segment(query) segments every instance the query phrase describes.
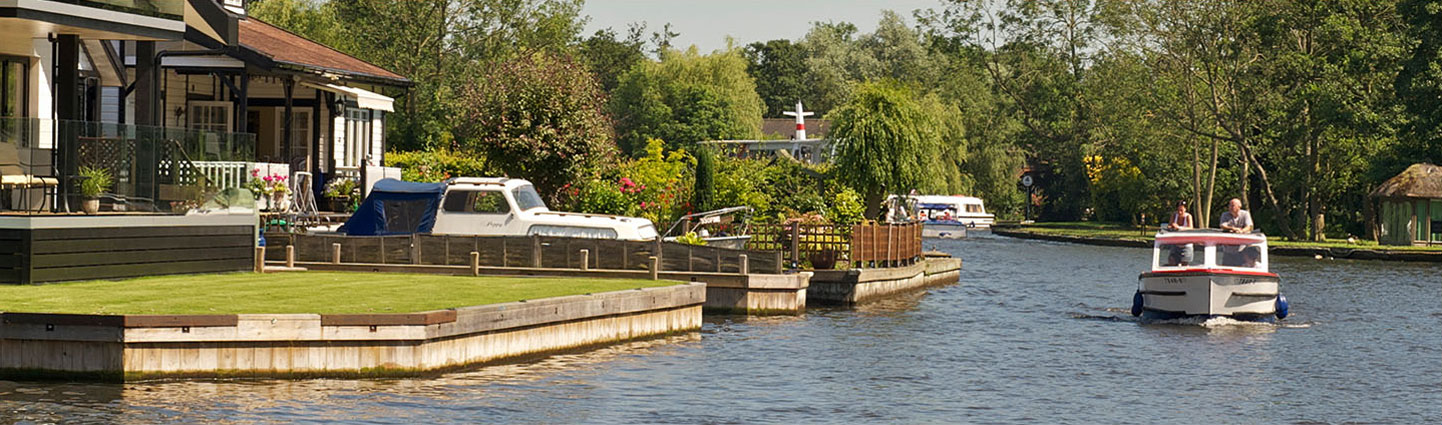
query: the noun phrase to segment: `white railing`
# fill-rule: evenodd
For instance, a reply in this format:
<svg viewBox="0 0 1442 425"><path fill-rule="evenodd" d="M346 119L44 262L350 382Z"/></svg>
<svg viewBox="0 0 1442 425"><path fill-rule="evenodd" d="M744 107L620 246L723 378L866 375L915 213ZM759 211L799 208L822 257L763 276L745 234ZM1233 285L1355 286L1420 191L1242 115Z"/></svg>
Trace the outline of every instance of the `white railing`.
<svg viewBox="0 0 1442 425"><path fill-rule="evenodd" d="M195 161L194 165L199 174L205 176L206 180L217 188L224 188L239 187L251 179L253 175L265 176L272 175L289 176L289 164L234 161Z"/></svg>

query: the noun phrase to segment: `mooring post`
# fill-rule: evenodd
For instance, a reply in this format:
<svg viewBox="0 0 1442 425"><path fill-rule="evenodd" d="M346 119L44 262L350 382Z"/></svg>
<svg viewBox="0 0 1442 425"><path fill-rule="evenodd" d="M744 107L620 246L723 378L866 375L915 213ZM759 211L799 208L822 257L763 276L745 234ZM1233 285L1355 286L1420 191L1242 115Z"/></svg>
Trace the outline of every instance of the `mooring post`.
<svg viewBox="0 0 1442 425"><path fill-rule="evenodd" d="M479 252L475 251L470 251L470 264L472 276L480 276L480 256Z"/></svg>
<svg viewBox="0 0 1442 425"><path fill-rule="evenodd" d="M341 264L341 253L342 245L339 243L332 243L332 253L331 260L332 264Z"/></svg>
<svg viewBox="0 0 1442 425"><path fill-rule="evenodd" d="M791 261L799 266L800 261L799 257L800 247L800 223L792 223L791 231L790 233Z"/></svg>
<svg viewBox="0 0 1442 425"><path fill-rule="evenodd" d="M287 268L294 268L295 258L295 250L294 245L288 245L284 248L286 248L286 264L285 262Z"/></svg>
<svg viewBox="0 0 1442 425"><path fill-rule="evenodd" d="M539 236L532 236L532 267L537 268L542 268L542 243Z"/></svg>
<svg viewBox="0 0 1442 425"><path fill-rule="evenodd" d="M739 264L739 273L743 275L749 274L749 260L748 255L744 254L740 254L738 258Z"/></svg>
<svg viewBox="0 0 1442 425"><path fill-rule="evenodd" d="M649 261L650 280L659 280L659 274L660 262L658 257L654 256L648 257Z"/></svg>
<svg viewBox="0 0 1442 425"><path fill-rule="evenodd" d="M259 273L264 273L265 250L265 246L256 246L255 249L254 268L254 272Z"/></svg>
<svg viewBox="0 0 1442 425"><path fill-rule="evenodd" d="M583 271L589 271L589 256L590 250L586 249L581 249L580 252L581 261L581 265L580 269Z"/></svg>

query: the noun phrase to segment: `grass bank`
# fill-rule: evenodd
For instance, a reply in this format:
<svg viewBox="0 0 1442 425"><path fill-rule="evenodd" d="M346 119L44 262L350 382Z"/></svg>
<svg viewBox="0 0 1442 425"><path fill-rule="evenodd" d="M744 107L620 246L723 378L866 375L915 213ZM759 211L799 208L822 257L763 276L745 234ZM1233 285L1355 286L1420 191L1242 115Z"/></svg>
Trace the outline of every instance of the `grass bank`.
<svg viewBox="0 0 1442 425"><path fill-rule="evenodd" d="M1133 225L1122 223L1088 222L1048 222L1009 227L1004 229L1047 235L1066 236L1084 238L1140 241L1150 243L1158 229L1151 227L1144 230ZM1269 236L1269 247L1274 248L1303 249L1343 249L1425 253L1429 252L1442 253L1442 247L1424 247L1380 245L1374 242L1364 241L1355 244L1344 241L1310 242L1287 241L1277 236Z"/></svg>
<svg viewBox="0 0 1442 425"><path fill-rule="evenodd" d="M333 314L369 313L404 313L640 288L672 285L676 282L648 280L534 277L473 277L386 273L294 272L269 274L239 273L152 277L111 281L90 281L31 286L0 285L0 312L72 313L81 314L275 314L300 313Z"/></svg>

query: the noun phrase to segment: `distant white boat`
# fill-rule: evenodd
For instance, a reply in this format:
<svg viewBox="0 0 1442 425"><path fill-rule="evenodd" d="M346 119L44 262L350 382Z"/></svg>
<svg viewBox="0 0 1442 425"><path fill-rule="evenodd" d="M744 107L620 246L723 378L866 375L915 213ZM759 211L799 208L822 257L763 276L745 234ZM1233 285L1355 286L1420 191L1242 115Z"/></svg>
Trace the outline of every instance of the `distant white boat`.
<svg viewBox="0 0 1442 425"><path fill-rule="evenodd" d="M908 197L913 201L917 219L923 223L923 238L961 238L966 236L967 229L978 228L989 228L994 222L994 215L986 212L983 201L979 198L967 196L921 195Z"/></svg>

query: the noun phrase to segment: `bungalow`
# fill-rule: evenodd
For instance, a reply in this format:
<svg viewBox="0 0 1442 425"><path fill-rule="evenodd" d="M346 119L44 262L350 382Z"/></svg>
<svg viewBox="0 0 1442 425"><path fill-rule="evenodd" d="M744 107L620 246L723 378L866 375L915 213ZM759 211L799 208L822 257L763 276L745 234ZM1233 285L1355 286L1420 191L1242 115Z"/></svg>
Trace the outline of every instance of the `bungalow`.
<svg viewBox="0 0 1442 425"><path fill-rule="evenodd" d="M387 114L394 111L392 98L379 92L399 92L413 84L405 77L244 14L243 3L227 8L237 22L237 43L228 45L217 39L190 34L183 40L157 43L152 57L118 42L121 50L133 53L125 57L127 69L140 69L137 58L157 57L161 76L157 79L158 101L156 117L161 125L227 133L247 133L256 136L252 152L235 151L196 163L208 177L224 185L234 185L250 177L244 171L261 167L279 175L303 170L311 175L313 188L323 188L328 177L363 178L367 168L381 165L385 149L385 126ZM239 166L233 161L216 161L220 156L248 156L249 165ZM126 102L126 110L135 108L134 102Z"/></svg>
<svg viewBox="0 0 1442 425"><path fill-rule="evenodd" d="M1376 202L1376 206L1368 205L1379 212L1373 232L1380 244L1426 246L1442 244L1442 166L1420 163L1409 167L1401 173L1386 181L1370 194L1370 202Z"/></svg>

